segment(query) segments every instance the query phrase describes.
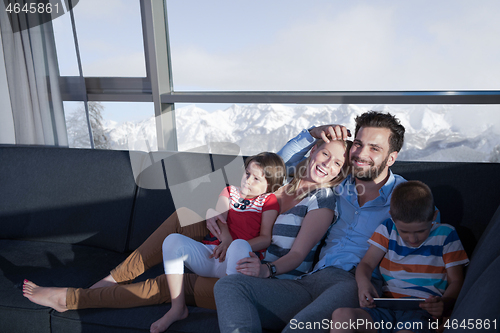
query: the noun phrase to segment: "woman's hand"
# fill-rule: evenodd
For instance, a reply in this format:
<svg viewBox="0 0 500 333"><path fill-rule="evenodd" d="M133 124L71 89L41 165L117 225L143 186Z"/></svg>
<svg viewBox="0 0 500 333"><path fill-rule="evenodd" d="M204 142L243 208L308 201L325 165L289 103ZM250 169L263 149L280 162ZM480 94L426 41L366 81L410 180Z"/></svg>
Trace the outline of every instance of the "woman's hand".
<svg viewBox="0 0 500 333"><path fill-rule="evenodd" d="M250 256L246 258L240 259L237 263L236 270L240 273L250 276L265 278L269 277L269 271L266 264L261 264L261 262L257 255L253 252L249 252Z"/></svg>
<svg viewBox="0 0 500 333"><path fill-rule="evenodd" d="M217 223L217 221L221 221L220 222L225 224L227 223L225 218L224 215L215 210L211 208L207 210L206 217L206 222L208 230L218 239L221 240L221 231Z"/></svg>

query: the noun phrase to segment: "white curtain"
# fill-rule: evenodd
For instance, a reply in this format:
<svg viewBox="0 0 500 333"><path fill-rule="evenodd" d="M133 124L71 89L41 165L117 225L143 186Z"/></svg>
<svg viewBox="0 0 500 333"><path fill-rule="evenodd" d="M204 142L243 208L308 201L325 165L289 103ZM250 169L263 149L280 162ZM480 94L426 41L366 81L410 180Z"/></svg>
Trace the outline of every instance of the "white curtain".
<svg viewBox="0 0 500 333"><path fill-rule="evenodd" d="M3 50L1 38L0 39L0 143L7 144L15 144L14 119L13 121L12 109L11 105L7 80L7 76L4 64Z"/></svg>
<svg viewBox="0 0 500 333"><path fill-rule="evenodd" d="M2 8L0 12L0 26L2 43L3 60L0 71L0 95L2 99L8 95L9 101L2 100L0 115L0 132L5 133L0 135L0 143L12 143L12 131L14 134L15 144L31 144L67 146L68 142L63 106L59 86L59 72L53 30L51 21L43 24L26 28L29 24L23 15L31 15L22 13L12 16L12 26L6 11ZM2 82L2 71L6 75L7 88Z"/></svg>

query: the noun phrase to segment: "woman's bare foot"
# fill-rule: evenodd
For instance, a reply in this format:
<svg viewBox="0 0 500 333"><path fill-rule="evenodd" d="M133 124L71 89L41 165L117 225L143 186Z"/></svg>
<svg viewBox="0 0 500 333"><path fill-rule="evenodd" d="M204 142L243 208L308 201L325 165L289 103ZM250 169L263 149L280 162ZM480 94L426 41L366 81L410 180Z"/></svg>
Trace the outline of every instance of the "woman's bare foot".
<svg viewBox="0 0 500 333"><path fill-rule="evenodd" d="M150 333L158 333L166 331L169 326L176 321L187 318L188 314L188 309L185 305L179 309L175 308L171 308L164 316L152 324L150 328Z"/></svg>
<svg viewBox="0 0 500 333"><path fill-rule="evenodd" d="M114 278L110 275L108 275L108 276L102 279L91 286L90 289L105 287L112 286L116 284L118 284L117 283Z"/></svg>
<svg viewBox="0 0 500 333"><path fill-rule="evenodd" d="M31 281L25 280L23 286L23 295L27 298L32 302L40 305L50 307L59 312L63 312L68 310L66 306L66 300L67 288L46 287L42 287L38 286Z"/></svg>

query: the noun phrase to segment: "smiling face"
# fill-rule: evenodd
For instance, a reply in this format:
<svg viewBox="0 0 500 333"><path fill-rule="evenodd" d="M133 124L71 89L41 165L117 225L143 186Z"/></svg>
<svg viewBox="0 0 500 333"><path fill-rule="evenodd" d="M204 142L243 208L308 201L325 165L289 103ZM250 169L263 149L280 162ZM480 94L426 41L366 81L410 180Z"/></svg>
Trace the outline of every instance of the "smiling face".
<svg viewBox="0 0 500 333"><path fill-rule="evenodd" d="M318 147L315 146L311 151L308 167L308 181L319 184L329 182L337 176L345 162L345 158L346 150L343 141L332 141L329 143L325 143Z"/></svg>
<svg viewBox="0 0 500 333"><path fill-rule="evenodd" d="M247 198L252 198L260 195L266 193L267 187L267 181L264 175L262 168L257 163L252 161L246 168L241 181L241 194Z"/></svg>
<svg viewBox="0 0 500 333"><path fill-rule="evenodd" d="M353 173L354 177L360 180L373 180L382 179L387 176L388 169L394 162L398 154L396 151L390 152L389 138L391 134L391 130L387 128L369 127L361 127L358 132L350 151L350 158L353 169Z"/></svg>
<svg viewBox="0 0 500 333"><path fill-rule="evenodd" d="M420 246L429 236L432 225L432 221L424 222L414 222L406 223L398 220L394 220L395 225L401 238L409 247L416 248Z"/></svg>

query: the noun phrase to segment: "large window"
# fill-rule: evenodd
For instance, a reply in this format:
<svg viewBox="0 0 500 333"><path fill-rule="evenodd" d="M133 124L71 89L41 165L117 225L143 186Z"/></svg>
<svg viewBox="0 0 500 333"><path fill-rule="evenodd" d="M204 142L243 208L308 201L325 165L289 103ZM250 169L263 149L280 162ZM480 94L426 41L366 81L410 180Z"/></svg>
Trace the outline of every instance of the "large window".
<svg viewBox="0 0 500 333"><path fill-rule="evenodd" d="M157 151L158 149L153 102L104 102L88 101L89 116L92 132L92 137L95 148L100 149L136 150L149 151ZM91 147L85 107L84 102L65 102L65 114L70 148L89 148Z"/></svg>
<svg viewBox="0 0 500 333"><path fill-rule="evenodd" d="M88 0L80 0L73 10L84 77L146 77L145 61L139 0L118 0L110 1ZM75 60L73 32L69 13L53 20L58 53L61 75L78 75L78 68Z"/></svg>
<svg viewBox="0 0 500 333"><path fill-rule="evenodd" d="M180 150L187 150L216 142L229 142L238 144L243 155L250 155L265 151L277 151L291 138L303 129L325 124L345 124L352 132L355 128L354 118L361 113L371 110L389 112L397 116L406 129L405 144L398 158L400 160L500 162L500 105L297 105L267 104L233 105L215 110L209 105L183 105L177 108L177 130ZM223 151L213 151L219 153L226 153ZM216 145L216 149L224 146Z"/></svg>
<svg viewBox="0 0 500 333"><path fill-rule="evenodd" d="M97 149L145 149L145 147L129 145L129 141L135 143L137 134L148 139L152 150L158 150L156 131L154 124L154 110L152 102L132 102L128 91L133 92L134 84L129 84L129 77L146 77L146 64L140 4L140 0L120 0L104 2L93 0L79 1L73 10L75 32L70 14L66 13L53 21L54 31L60 75L67 78L66 85L71 83L80 89L84 88L94 93L90 97L86 109L84 99L84 91L77 95L74 90L65 92L71 97L64 104L69 147L74 148L92 148L91 139ZM77 78L80 74L77 55L77 43L80 56L84 78L95 77L92 81L86 80L84 87L82 80ZM113 97L100 98L99 93L111 91L121 94ZM153 121L153 126L144 125L144 121ZM145 136L145 127L153 127ZM92 140L90 135L88 122L90 122ZM111 82L103 86L103 82ZM108 101L114 98L114 102Z"/></svg>
<svg viewBox="0 0 500 333"><path fill-rule="evenodd" d="M399 158L403 160L500 162L500 44L497 40L500 33L500 1L485 0L479 4L466 0L421 1L417 2L379 0L369 1L319 0L311 2L284 0L247 2L224 0L213 2L197 0L82 0L73 8L74 20L66 13L52 21L60 83L69 147L135 150L189 150L219 142L236 143L244 156L267 150L276 151L289 139L305 128L328 123L342 123L354 130L354 116L368 110L383 110L396 114L407 130L405 146ZM16 140L11 132L5 142Z"/></svg>
<svg viewBox="0 0 500 333"><path fill-rule="evenodd" d="M375 91L500 89L500 45L497 40L500 33L500 2L495 0L476 2L467 0L419 1L389 1L385 0L365 1L326 0L308 1L274 0L234 1L165 0L168 8L174 87L175 91L274 91Z"/></svg>

